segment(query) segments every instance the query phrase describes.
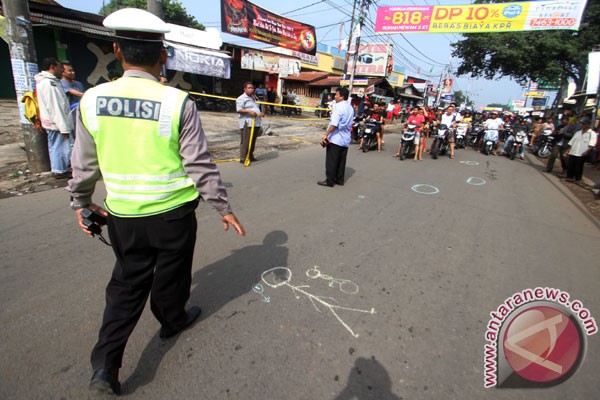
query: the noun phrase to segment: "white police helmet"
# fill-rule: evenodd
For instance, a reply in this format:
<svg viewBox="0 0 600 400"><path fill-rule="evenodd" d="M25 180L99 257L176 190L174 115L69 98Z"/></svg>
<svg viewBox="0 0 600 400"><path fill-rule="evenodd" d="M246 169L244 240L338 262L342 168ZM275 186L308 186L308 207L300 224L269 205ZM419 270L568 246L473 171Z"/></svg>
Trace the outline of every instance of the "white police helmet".
<svg viewBox="0 0 600 400"><path fill-rule="evenodd" d="M116 36L128 39L150 41L158 41L163 39L163 34L171 31L166 23L152 13L141 9L133 8L123 8L112 13L104 19L103 24L105 27L116 31Z"/></svg>

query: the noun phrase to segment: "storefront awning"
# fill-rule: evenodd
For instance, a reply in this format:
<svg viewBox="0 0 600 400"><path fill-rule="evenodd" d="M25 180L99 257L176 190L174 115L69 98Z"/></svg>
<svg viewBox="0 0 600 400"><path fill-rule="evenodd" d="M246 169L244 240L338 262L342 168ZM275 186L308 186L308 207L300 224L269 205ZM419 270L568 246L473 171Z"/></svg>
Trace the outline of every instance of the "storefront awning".
<svg viewBox="0 0 600 400"><path fill-rule="evenodd" d="M419 96L408 94L401 93L397 93L398 96L401 97L413 99L419 100L423 100L423 96Z"/></svg>
<svg viewBox="0 0 600 400"><path fill-rule="evenodd" d="M307 82L311 82L322 79L327 77L328 73L309 71L305 72L300 72L299 75L291 75L284 77L282 77L282 79L298 81Z"/></svg>
<svg viewBox="0 0 600 400"><path fill-rule="evenodd" d="M323 78L316 81L314 81L308 84L308 86L318 86L323 87L340 86L341 76L327 76Z"/></svg>
<svg viewBox="0 0 600 400"><path fill-rule="evenodd" d="M230 79L231 57L226 54L214 51L199 48L175 43L166 40L165 43L168 47L168 57L166 67L168 69L208 76Z"/></svg>

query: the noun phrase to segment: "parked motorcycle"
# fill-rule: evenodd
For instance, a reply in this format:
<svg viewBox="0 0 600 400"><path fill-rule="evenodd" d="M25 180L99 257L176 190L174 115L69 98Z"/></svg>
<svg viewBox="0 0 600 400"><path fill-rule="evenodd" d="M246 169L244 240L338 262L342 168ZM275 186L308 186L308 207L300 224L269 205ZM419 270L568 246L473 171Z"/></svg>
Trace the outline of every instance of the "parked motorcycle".
<svg viewBox="0 0 600 400"><path fill-rule="evenodd" d="M294 93L293 96L293 104L299 107L296 107L292 108L292 112L297 115L301 115L302 113L302 108L298 106L301 106L301 102L299 96Z"/></svg>
<svg viewBox="0 0 600 400"><path fill-rule="evenodd" d="M362 145L361 147L363 152L367 152L371 150L377 149L377 133L380 129L381 122L371 117L365 120L364 125L364 129L362 137Z"/></svg>
<svg viewBox="0 0 600 400"><path fill-rule="evenodd" d="M444 124L439 124L435 130L434 140L431 147L431 154L433 159L437 159L439 155L444 155L448 151L449 147L448 139L448 135L453 134L451 130Z"/></svg>
<svg viewBox="0 0 600 400"><path fill-rule="evenodd" d="M401 141L402 145L401 152L399 158L401 161L408 157L411 152L414 152L414 142L417 132L417 125L413 124L407 124L407 126L404 130L402 134Z"/></svg>
<svg viewBox="0 0 600 400"><path fill-rule="evenodd" d="M468 127L468 124L458 124L456 130L455 148L465 148L466 146L466 139Z"/></svg>
<svg viewBox="0 0 600 400"><path fill-rule="evenodd" d="M495 149L499 139L499 131L495 129L490 129L485 131L483 152L486 155L488 155Z"/></svg>
<svg viewBox="0 0 600 400"><path fill-rule="evenodd" d="M315 110L315 116L319 117L320 118L329 118L331 115L333 104L336 101L332 101L325 104L320 104L318 108L322 108L318 110ZM327 110L322 110L325 109Z"/></svg>
<svg viewBox="0 0 600 400"><path fill-rule="evenodd" d="M555 138L553 134L553 129L544 129L541 136L538 137L536 146L534 146L533 152L541 158L545 158L549 157L551 153L555 143Z"/></svg>
<svg viewBox="0 0 600 400"><path fill-rule="evenodd" d="M229 101L222 99L205 96L195 96L194 99L195 104L198 110L228 112L232 111L232 105Z"/></svg>

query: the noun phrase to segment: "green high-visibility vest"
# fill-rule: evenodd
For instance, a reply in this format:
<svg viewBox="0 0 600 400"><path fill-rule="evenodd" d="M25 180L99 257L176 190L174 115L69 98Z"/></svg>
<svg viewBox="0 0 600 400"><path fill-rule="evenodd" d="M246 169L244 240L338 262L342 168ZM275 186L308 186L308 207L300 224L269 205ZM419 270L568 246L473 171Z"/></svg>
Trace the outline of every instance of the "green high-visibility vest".
<svg viewBox="0 0 600 400"><path fill-rule="evenodd" d="M179 131L180 119L188 93L144 78L132 77L122 77L116 81L100 85L85 92L80 103L80 109L82 121L96 143L99 166L103 176L107 193L105 207L111 214L122 217L139 217L159 214L177 207L198 197L193 181L188 177L182 165L182 158L179 152Z"/></svg>

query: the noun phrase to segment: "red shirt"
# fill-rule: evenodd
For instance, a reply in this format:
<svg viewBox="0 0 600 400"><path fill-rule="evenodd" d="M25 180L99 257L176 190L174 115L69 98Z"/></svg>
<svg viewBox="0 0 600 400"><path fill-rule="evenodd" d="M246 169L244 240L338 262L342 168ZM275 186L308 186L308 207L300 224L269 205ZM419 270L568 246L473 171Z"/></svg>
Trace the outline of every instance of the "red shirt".
<svg viewBox="0 0 600 400"><path fill-rule="evenodd" d="M409 124L414 124L420 127L422 126L425 120L425 117L422 115L416 114L418 115L412 115L412 114L408 117L407 122Z"/></svg>

